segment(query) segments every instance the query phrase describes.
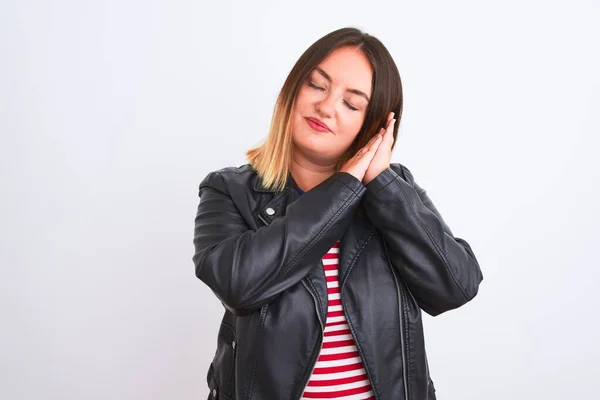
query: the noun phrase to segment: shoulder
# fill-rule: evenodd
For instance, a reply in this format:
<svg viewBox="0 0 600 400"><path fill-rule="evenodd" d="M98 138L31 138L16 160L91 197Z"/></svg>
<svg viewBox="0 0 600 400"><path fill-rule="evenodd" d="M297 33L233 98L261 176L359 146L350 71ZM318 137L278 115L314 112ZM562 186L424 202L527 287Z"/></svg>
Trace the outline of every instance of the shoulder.
<svg viewBox="0 0 600 400"><path fill-rule="evenodd" d="M224 192L228 192L228 188L232 186L243 186L245 187L253 185L254 180L257 174L250 164L246 164L239 166L228 166L209 172L199 185L199 191L204 187L209 187Z"/></svg>

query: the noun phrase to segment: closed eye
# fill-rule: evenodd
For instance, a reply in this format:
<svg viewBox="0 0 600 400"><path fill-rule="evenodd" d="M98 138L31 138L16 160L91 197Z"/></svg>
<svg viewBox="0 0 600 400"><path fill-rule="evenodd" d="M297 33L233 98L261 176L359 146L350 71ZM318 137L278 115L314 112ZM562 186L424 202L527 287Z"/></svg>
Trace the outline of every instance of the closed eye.
<svg viewBox="0 0 600 400"><path fill-rule="evenodd" d="M354 111L356 111L359 109L354 107L344 100L344 102L348 108Z"/></svg>
<svg viewBox="0 0 600 400"><path fill-rule="evenodd" d="M308 86L317 90L324 91L325 89L315 85L311 82L309 80L308 85ZM344 100L344 104L350 109L357 112L358 108L354 107Z"/></svg>
<svg viewBox="0 0 600 400"><path fill-rule="evenodd" d="M308 82L308 86L313 88L319 90L323 91L324 89L315 85L311 82Z"/></svg>

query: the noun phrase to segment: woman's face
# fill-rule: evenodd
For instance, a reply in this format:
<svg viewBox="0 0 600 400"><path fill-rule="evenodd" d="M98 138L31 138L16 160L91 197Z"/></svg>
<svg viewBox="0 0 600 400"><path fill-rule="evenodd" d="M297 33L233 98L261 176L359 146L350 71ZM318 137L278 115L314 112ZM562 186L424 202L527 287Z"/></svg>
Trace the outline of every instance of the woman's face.
<svg viewBox="0 0 600 400"><path fill-rule="evenodd" d="M363 124L372 89L372 68L367 58L360 50L350 47L343 47L335 50L313 70L302 84L298 94L292 116L292 135L294 146L294 157L297 162L299 157L318 165L327 166L334 164L353 142ZM308 121L313 120L327 125L328 129L318 129Z"/></svg>

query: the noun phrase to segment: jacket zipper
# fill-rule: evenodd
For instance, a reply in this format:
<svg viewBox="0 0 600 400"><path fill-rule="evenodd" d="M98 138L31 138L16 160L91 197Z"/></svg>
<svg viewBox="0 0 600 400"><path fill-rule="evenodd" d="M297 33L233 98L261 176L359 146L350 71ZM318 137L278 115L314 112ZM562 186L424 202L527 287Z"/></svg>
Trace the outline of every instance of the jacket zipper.
<svg viewBox="0 0 600 400"><path fill-rule="evenodd" d="M318 302L316 296L309 287L303 279L302 283L305 287L312 297L317 315L321 328L321 333L320 348L312 367L311 372L308 376L307 380L305 381L300 394L299 400L301 399L305 389L313 373L316 366L317 360L318 362L318 357L322 350L324 339L324 331L325 327L323 322L321 318L320 311L318 306ZM324 266L321 260L321 265L324 271Z"/></svg>
<svg viewBox="0 0 600 400"><path fill-rule="evenodd" d="M398 297L399 314L400 322L400 335L402 355L403 373L404 391L406 400L409 400L408 387L406 360L405 349L404 326L402 307L401 301L403 297L401 291L396 273L393 268L390 262L390 267L395 281ZM387 254L387 248L386 251ZM389 261L389 255L388 258Z"/></svg>

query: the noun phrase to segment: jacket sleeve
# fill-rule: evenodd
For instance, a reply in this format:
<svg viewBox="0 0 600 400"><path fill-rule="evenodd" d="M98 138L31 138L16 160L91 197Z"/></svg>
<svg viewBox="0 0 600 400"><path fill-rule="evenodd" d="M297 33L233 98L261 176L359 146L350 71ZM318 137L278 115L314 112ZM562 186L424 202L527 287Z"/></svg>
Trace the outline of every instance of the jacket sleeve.
<svg viewBox="0 0 600 400"><path fill-rule="evenodd" d="M426 193L414 180L411 172L404 165L392 163L389 168L381 173L366 185L367 191L363 200L367 216L382 234L391 262L407 284L422 310L433 316L457 308L471 300L476 295L483 276L477 260L469 244L463 239L455 237Z"/></svg>
<svg viewBox="0 0 600 400"><path fill-rule="evenodd" d="M195 219L194 240L195 252L193 258L196 276L212 290L228 310L237 315L247 315L271 301L283 291L301 280L314 267L341 236L349 224L353 213L367 190L360 180L345 172L339 172L304 194L287 206L285 215L274 218L270 224L254 230L250 229L232 199L231 193L219 172L210 172L200 185L199 192L200 201Z"/></svg>

